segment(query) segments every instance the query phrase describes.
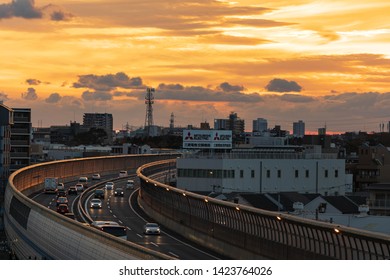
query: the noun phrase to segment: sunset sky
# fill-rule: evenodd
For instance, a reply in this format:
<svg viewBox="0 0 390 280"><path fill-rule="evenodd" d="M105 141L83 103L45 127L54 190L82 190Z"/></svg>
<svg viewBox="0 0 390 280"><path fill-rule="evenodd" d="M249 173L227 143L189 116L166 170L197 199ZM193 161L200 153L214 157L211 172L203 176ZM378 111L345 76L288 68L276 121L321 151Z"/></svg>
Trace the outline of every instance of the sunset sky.
<svg viewBox="0 0 390 280"><path fill-rule="evenodd" d="M390 118L390 2L386 0L363 1L359 0L276 0L270 1L240 0L234 1L212 0L146 0L64 0L60 1L32 0L0 1L0 99L9 107L32 107L33 126L65 125L72 121L82 122L83 112L113 113L114 127L119 130L127 123L135 127L143 126L145 121L145 87L155 87L154 121L155 125L168 126L170 115L174 113L176 126L195 125L207 121L213 126L214 118L226 118L233 110L246 124L246 131L252 131L252 119L266 118L270 128L280 124L283 129L292 130L293 121L303 120L309 132L326 125L328 130L334 132L355 131L379 131L380 123L385 123L385 131Z"/></svg>

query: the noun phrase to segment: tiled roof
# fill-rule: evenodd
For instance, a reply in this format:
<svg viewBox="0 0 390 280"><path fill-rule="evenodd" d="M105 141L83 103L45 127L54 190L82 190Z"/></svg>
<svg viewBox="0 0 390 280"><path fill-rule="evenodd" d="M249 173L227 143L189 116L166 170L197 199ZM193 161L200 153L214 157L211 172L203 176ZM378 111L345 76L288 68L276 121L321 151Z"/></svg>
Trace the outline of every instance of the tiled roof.
<svg viewBox="0 0 390 280"><path fill-rule="evenodd" d="M359 213L358 209L358 205L356 204L352 201L344 196L323 196L323 199L327 201L330 204L339 210L344 214L355 214Z"/></svg>
<svg viewBox="0 0 390 280"><path fill-rule="evenodd" d="M277 205L267 198L265 194L256 194L244 193L246 194L241 194L239 195L243 198L254 207L271 211L278 211L278 209Z"/></svg>

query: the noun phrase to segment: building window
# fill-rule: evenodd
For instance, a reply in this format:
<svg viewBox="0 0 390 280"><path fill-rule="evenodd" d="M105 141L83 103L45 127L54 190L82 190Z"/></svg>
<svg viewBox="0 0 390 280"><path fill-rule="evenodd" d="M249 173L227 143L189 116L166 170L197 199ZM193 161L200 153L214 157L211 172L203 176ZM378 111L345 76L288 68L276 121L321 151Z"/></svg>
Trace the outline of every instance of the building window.
<svg viewBox="0 0 390 280"><path fill-rule="evenodd" d="M325 170L324 173L325 178L328 178L328 170Z"/></svg>
<svg viewBox="0 0 390 280"><path fill-rule="evenodd" d="M267 178L270 178L271 174L270 170L267 170L266 173Z"/></svg>
<svg viewBox="0 0 390 280"><path fill-rule="evenodd" d="M309 170L306 170L305 173L306 178L309 178Z"/></svg>
<svg viewBox="0 0 390 280"><path fill-rule="evenodd" d="M281 172L280 168L277 172L277 177L280 178L281 178Z"/></svg>
<svg viewBox="0 0 390 280"><path fill-rule="evenodd" d="M255 170L251 170L251 178L254 178L255 176Z"/></svg>
<svg viewBox="0 0 390 280"><path fill-rule="evenodd" d="M338 170L335 170L335 178L338 178Z"/></svg>
<svg viewBox="0 0 390 280"><path fill-rule="evenodd" d="M298 178L299 176L299 170L295 170L295 178Z"/></svg>
<svg viewBox="0 0 390 280"><path fill-rule="evenodd" d="M240 170L240 178L243 178L244 176L244 170Z"/></svg>

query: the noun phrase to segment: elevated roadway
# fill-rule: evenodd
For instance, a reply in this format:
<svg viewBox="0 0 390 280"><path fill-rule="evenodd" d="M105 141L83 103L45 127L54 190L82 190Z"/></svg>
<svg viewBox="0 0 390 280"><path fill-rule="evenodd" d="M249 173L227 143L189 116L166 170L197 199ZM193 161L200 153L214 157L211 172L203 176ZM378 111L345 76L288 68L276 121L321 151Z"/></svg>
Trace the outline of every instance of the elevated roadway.
<svg viewBox="0 0 390 280"><path fill-rule="evenodd" d="M27 197L42 188L42 183L45 177L61 177L65 182L73 181L81 175L89 176L95 173L110 174L123 170L137 170L137 174L140 179L140 191L137 199L143 211L150 217L171 231L188 238L193 242L207 247L212 250L235 259L390 259L390 239L388 235L374 233L296 217L217 200L174 188L156 180L163 173L171 170L172 162L178 155L150 155L143 156L104 157L63 161L32 166L18 171L11 175L5 196L5 226L7 237L17 258L24 259L32 258L43 259L174 259L177 254L171 250L174 245L162 246L160 252L149 249L169 241L164 238L159 244L153 239L137 239L142 222L135 222L133 217L128 215L125 209L120 210L121 202L111 197L106 206L115 204L115 217L121 221L126 222L135 234L130 237L133 242L124 241L65 217ZM98 217L105 217L106 212L101 216L91 212Z"/></svg>

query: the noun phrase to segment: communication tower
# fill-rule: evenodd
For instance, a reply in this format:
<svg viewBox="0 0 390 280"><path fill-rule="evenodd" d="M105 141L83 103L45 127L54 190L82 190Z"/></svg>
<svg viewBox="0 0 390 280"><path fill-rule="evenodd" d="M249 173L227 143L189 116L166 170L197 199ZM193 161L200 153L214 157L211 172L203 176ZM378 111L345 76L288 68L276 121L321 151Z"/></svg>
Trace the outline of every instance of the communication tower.
<svg viewBox="0 0 390 280"><path fill-rule="evenodd" d="M154 88L147 88L147 92L145 98L146 109L145 126L145 131L147 136L150 136L153 125L153 109L152 105L154 104L154 97L153 92L154 94L155 90Z"/></svg>

